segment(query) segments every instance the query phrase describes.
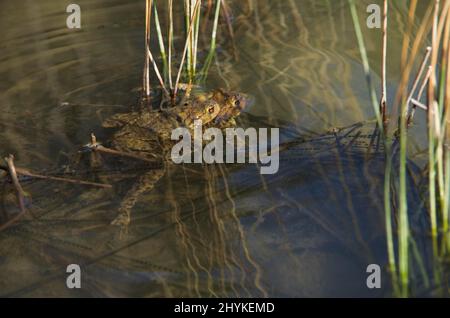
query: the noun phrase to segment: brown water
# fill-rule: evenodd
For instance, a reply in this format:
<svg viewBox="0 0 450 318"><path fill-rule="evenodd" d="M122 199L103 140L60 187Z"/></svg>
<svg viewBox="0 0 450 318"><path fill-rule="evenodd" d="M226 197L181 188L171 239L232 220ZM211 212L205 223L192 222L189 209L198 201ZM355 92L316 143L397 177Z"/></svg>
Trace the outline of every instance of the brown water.
<svg viewBox="0 0 450 318"><path fill-rule="evenodd" d="M384 157L376 155L368 161L361 148L341 154L342 147L331 133L322 141L303 144L281 153L280 170L276 175L261 177L255 165L226 166L195 166L172 168L150 193L144 194L133 211L131 225L125 234L109 224L116 216L119 200L143 170L128 171L125 180L110 168L97 174L99 179L115 183L114 189L106 190L42 181L24 182L24 187L33 197L32 210L34 217L25 218L15 226L0 233L0 296L143 296L154 297L177 296L390 296L390 276L383 271L381 290L369 290L366 286L366 266L375 262L385 269L386 259L382 198ZM22 1L3 0L0 6L0 153L15 153L17 165L39 171L52 168L65 161L66 155L89 141L90 131L103 141L109 136L99 125L102 118L136 104L141 82L143 58L144 1L79 0L82 10L82 31L67 30L65 6L56 0ZM234 45L222 20L219 35L219 52L208 77L207 88L223 87L247 93L256 100L239 122L244 126L279 126L283 140L316 138L334 127L344 127L373 117L347 1L266 0L229 1L233 13ZM398 60L407 1L394 1L393 7L389 56L388 91L392 100L398 77ZM416 200L417 167L411 162L411 199L412 227L421 231L423 210ZM423 114L419 114L411 138L411 156L418 165L425 141ZM380 69L380 31L363 29L373 69ZM82 265L82 289L73 291L65 288L66 266L73 263ZM19 212L10 199L14 192L10 184L2 184L2 213L12 214ZM416 268L412 287L416 294L429 294L429 288ZM427 255L428 241L418 239L418 250ZM361 0L359 9L363 20L366 7ZM374 84L379 85L378 72L373 72Z"/></svg>

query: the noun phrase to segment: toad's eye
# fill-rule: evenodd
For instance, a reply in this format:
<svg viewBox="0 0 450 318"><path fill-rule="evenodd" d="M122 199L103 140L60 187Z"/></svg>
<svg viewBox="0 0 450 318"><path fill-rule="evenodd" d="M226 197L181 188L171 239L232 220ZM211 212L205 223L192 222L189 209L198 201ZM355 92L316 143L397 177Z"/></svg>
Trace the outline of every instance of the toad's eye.
<svg viewBox="0 0 450 318"><path fill-rule="evenodd" d="M210 107L208 110L208 111L210 114L214 113L215 110L214 107Z"/></svg>
<svg viewBox="0 0 450 318"><path fill-rule="evenodd" d="M234 103L235 106L239 107L240 105L240 100L236 100Z"/></svg>

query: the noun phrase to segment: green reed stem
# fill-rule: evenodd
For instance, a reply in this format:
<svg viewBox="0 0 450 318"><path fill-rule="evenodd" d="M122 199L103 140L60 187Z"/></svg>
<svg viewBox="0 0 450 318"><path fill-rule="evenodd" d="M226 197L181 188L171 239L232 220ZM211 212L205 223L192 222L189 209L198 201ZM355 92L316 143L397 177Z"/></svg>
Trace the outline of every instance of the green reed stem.
<svg viewBox="0 0 450 318"><path fill-rule="evenodd" d="M443 80L441 80L441 84L444 83L446 84L440 87L444 97L440 100L443 106L443 126L445 130L444 137L445 175L445 184L443 214L443 220L444 242L446 242L446 251L450 253L450 239L449 226L450 202L449 204L450 196L450 9L447 9L446 24L443 39L444 39L442 52L443 60L442 65L446 65L442 69L442 73L446 74Z"/></svg>
<svg viewBox="0 0 450 318"><path fill-rule="evenodd" d="M211 64L216 52L216 40L218 24L220 14L221 4L221 0L216 0L216 4L214 18L213 26L212 30L211 41L209 52L204 65L201 71L202 77L202 81L206 81L207 75Z"/></svg>
<svg viewBox="0 0 450 318"><path fill-rule="evenodd" d="M408 295L409 271L408 264L409 266L409 225L408 216L407 193L407 174L406 170L407 160L407 127L405 109L406 111L406 103L403 101L403 109L401 110L400 121L400 156L399 169L400 173L399 178L399 195L398 199L399 203L399 223L398 227L399 247L399 268L400 280L402 287L402 296L406 297Z"/></svg>
<svg viewBox="0 0 450 318"><path fill-rule="evenodd" d="M428 175L429 185L428 183L429 191L429 204L430 214L431 232L433 237L437 237L437 229L436 206L436 197L435 182L436 178L435 165L435 142L433 129L431 124L429 124L428 133L428 144L429 150L428 148L429 162Z"/></svg>
<svg viewBox="0 0 450 318"><path fill-rule="evenodd" d="M419 270L423 280L425 288L429 288L430 284L426 268L422 257L412 236L409 237L410 241L410 244L412 253L415 258L419 268Z"/></svg>
<svg viewBox="0 0 450 318"><path fill-rule="evenodd" d="M199 33L200 19L201 7L201 3L200 6L196 14L195 20L194 31L194 35L193 52L193 56L192 75L193 79L195 78L196 74L197 61L198 43Z"/></svg>
<svg viewBox="0 0 450 318"><path fill-rule="evenodd" d="M444 138L446 131L444 108L445 85L446 67L444 58L439 71L440 72L439 89L439 99L436 120L436 125L439 125L439 135L435 137L437 137L436 157L437 177L439 201L439 207L440 215L442 219L442 223L443 231L445 227L445 232L448 227L446 208L446 202L445 176L445 172L444 168L445 164L444 147Z"/></svg>
<svg viewBox="0 0 450 318"><path fill-rule="evenodd" d="M176 96L178 88L178 86L183 68L186 56L188 50L189 42L190 35L192 34L193 24L193 19L191 19L187 33L185 46L183 52L181 61L178 72L176 82L175 81L174 94L172 95ZM197 0L195 6L193 10L193 15L194 17L200 5L200 0Z"/></svg>
<svg viewBox="0 0 450 318"><path fill-rule="evenodd" d="M449 202L450 198L450 164L450 151L448 150L447 149L444 155L445 157L445 165L444 186L445 187L444 194L444 199L442 208L443 220L443 224L442 228L444 233L444 235L448 235L449 229L449 210L450 206Z"/></svg>
<svg viewBox="0 0 450 318"><path fill-rule="evenodd" d="M365 75L366 80L369 90L372 104L380 130L384 131L383 130L383 124L379 108L379 104L377 98L370 74L370 68L366 50L357 12L355 2L354 0L348 0L350 5L351 14L356 35L359 48Z"/></svg>
<svg viewBox="0 0 450 318"><path fill-rule="evenodd" d="M384 191L384 198L385 220L388 257L389 269L391 273L394 290L397 290L397 274L392 225L391 196L391 191L390 187L391 183L392 164L392 160L391 156L392 152L392 142L385 134L383 123L380 112L380 109L375 90L373 86L370 74L370 67L364 42L363 36L360 25L354 0L348 0L349 2L351 14L359 48L364 70L366 80L370 95L372 105L383 142L385 143L385 155L386 161L385 168Z"/></svg>
<svg viewBox="0 0 450 318"><path fill-rule="evenodd" d="M429 178L429 200L430 214L431 232L433 239L433 246L437 247L437 221L436 190L436 148L437 144L436 139L436 128L438 124L436 121L436 112L438 112L437 105L435 100L436 92L435 88L436 84L436 70L438 46L438 36L437 31L438 27L439 7L439 0L435 0L432 31L432 49L431 72L428 84L428 118L429 166L428 176Z"/></svg>
<svg viewBox="0 0 450 318"><path fill-rule="evenodd" d="M390 158L391 151L392 147L392 143L390 140L386 140L385 145L386 151L385 162L384 193L384 200L385 220L386 234L388 257L389 270L392 278L392 283L395 293L398 294L398 284L395 253L393 234L391 202L391 190L390 188L391 184L392 162L392 158Z"/></svg>
<svg viewBox="0 0 450 318"><path fill-rule="evenodd" d="M186 28L188 43L187 62L188 78L190 83L194 82L196 70L197 54L198 34L200 17L201 5L201 0L185 0L185 6Z"/></svg>
<svg viewBox="0 0 450 318"><path fill-rule="evenodd" d="M439 113L440 117L439 124L441 128L440 132L438 148L439 152L438 169L439 196L440 204L440 209L442 221L442 229L445 234L448 230L448 208L449 194L447 181L449 172L447 168L448 160L448 151L444 150L445 137L448 129L446 122L445 97L447 83L446 82L448 62L447 59L447 53L448 47L442 50L442 60L440 70L439 95ZM445 46L448 46L448 40ZM446 32L446 36L448 36L448 32ZM449 17L446 18L450 21Z"/></svg>
<svg viewBox="0 0 450 318"><path fill-rule="evenodd" d="M450 210L449 212L450 188L450 150L445 151L445 189L444 193L445 193L443 205L442 209L443 211L443 229L444 235L449 235L448 230L449 232L449 216Z"/></svg>

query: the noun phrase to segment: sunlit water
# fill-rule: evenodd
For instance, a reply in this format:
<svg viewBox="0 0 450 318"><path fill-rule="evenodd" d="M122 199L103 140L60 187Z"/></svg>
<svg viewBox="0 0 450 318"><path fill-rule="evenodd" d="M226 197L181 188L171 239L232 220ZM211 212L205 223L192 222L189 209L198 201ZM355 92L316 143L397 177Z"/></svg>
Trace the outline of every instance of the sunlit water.
<svg viewBox="0 0 450 318"><path fill-rule="evenodd" d="M346 127L374 117L346 1L259 1L231 1L234 41L230 38L223 20L220 25L218 54L209 74L205 89L224 88L248 93L255 100L238 122L244 127L280 127L282 141L298 141L280 154L280 169L277 174L261 176L256 165L179 166L170 168L152 191L143 195L133 210L131 224L126 234L111 225L122 197L145 168L139 167L120 172L110 166L94 176L83 173L73 176L113 183L113 190L43 181L24 181L23 187L34 197L30 209L34 213L0 234L0 296L140 296L154 297L177 296L274 296L278 297L323 296L391 296L389 273L382 271L382 289L371 290L366 287L366 265L374 263L386 268L386 250L383 201L384 158L380 152L367 157L368 140L355 135L361 129L370 130L374 125L343 129L337 137L330 132L333 127ZM50 173L67 160L67 156L89 141L89 133L95 132L99 140L106 142L110 133L101 128L101 120L114 113L127 111L136 103L141 83L143 59L144 1L78 1L82 9L82 30L67 30L65 7L60 1L5 1L0 4L0 153L14 153L17 166ZM412 229L425 234L424 211L418 200L420 153L425 143L423 114L417 114L417 124L411 134L410 204ZM389 99L393 98L398 77L398 60L402 25L400 21L407 11L404 1L396 1L392 9L392 34L388 54L393 57L389 69ZM373 69L380 69L380 31L364 29L365 37ZM66 288L66 266L71 263L82 265L82 289L73 291ZM19 211L14 203L14 187L2 182L1 214L10 216ZM417 294L429 294L418 269L412 287ZM425 256L429 252L428 242L419 235L416 248ZM203 35L205 42L200 56L205 57L210 34L208 28ZM373 72L374 85L379 85L378 72ZM360 6L361 19L365 18L365 5ZM177 28L183 22L178 13Z"/></svg>

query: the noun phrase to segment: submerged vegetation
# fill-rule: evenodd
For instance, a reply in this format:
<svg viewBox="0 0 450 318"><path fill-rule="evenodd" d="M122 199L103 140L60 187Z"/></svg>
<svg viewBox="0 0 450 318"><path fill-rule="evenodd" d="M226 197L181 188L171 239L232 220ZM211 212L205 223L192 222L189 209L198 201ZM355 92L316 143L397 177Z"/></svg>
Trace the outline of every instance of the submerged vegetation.
<svg viewBox="0 0 450 318"><path fill-rule="evenodd" d="M410 289L409 283L411 276L410 265L415 264L420 268L426 286L428 283L427 274L423 268L422 256L417 254L415 247L414 236L410 229L409 220L411 213L407 203L408 190L407 186L408 132L413 126L414 115L417 108L422 109L426 113L428 129L428 163L424 171L428 179L428 186L424 192L423 198L429 214L429 229L434 260L433 273L434 285L438 295L442 294L440 280L444 269L441 265L448 261L450 249L449 214L450 186L450 72L449 64L450 60L449 44L450 38L450 1L434 0L427 10L417 32L416 37L412 39L412 28L417 9L418 0L409 0L409 11L406 24L409 32L404 33L401 56L401 78L394 100L386 100L386 69L389 59L386 55L386 48L390 32L388 10L390 1L384 0L383 20L382 63L382 85L380 102L377 101L375 90L372 84L368 59L354 0L349 0L350 7L366 76L378 125L385 144L386 158L384 193L385 219L390 272L395 293L402 296L408 296ZM386 116L386 109L390 105L390 113ZM419 65L416 75L413 71Z"/></svg>

